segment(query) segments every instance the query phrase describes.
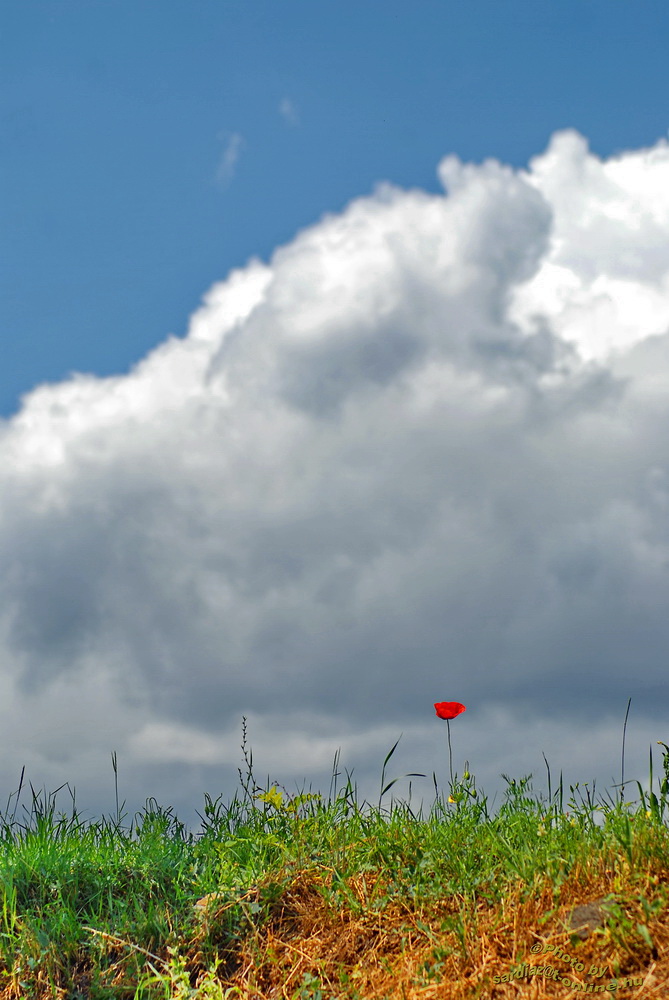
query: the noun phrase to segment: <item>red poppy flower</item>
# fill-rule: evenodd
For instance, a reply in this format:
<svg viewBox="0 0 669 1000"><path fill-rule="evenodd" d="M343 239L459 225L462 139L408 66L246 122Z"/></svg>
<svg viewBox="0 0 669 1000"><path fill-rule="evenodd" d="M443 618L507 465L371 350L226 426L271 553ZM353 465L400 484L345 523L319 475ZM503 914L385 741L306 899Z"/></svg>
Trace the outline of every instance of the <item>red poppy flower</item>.
<svg viewBox="0 0 669 1000"><path fill-rule="evenodd" d="M454 718L466 710L466 706L458 702L441 702L434 705L438 717L442 719L449 720Z"/></svg>

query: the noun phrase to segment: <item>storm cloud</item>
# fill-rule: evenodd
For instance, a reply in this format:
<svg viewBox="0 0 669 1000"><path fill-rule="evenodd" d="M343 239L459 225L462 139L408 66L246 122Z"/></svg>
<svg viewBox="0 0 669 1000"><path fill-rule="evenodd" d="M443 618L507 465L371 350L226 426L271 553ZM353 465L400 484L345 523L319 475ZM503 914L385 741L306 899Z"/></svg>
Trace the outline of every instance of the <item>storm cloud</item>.
<svg viewBox="0 0 669 1000"><path fill-rule="evenodd" d="M191 822L205 791L230 799L237 787L242 715L247 717L258 777L327 792L336 749L368 799L378 792L381 761L401 732L394 773L421 771L447 782L446 735L432 702L458 699L468 711L452 725L457 770L466 758L486 791L500 786L499 773L543 775L542 752L572 780L618 781L622 721L629 696L628 774L644 779L649 743L666 739L666 651L669 647L669 158L667 142L600 161L576 132L554 134L547 150L521 171L498 163L464 164L450 155L439 164L443 195L382 185L278 247L268 263L253 259L209 290L183 338L171 336L122 377L75 374L65 382L35 387L0 430L1 786L14 790L21 767L48 789L69 781L83 807L98 815L112 807L111 750L118 751L120 792L137 809L150 794ZM412 786L429 807L431 779Z"/></svg>

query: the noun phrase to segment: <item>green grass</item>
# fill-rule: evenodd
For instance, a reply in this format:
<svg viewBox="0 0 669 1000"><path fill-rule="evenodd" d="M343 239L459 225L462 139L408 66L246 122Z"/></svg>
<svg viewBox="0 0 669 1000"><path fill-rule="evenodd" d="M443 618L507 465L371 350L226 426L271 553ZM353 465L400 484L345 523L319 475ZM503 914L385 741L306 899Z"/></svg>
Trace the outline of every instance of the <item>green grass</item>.
<svg viewBox="0 0 669 1000"><path fill-rule="evenodd" d="M602 945L611 976L668 962L660 947L666 928L664 886L669 870L669 747L664 743L663 775L655 780L651 753L649 791L634 781L640 797L630 804L618 792L598 801L588 786L553 789L548 765L548 797L533 795L530 777L508 779L504 801L494 815L469 772L453 781L447 801L437 791L429 816L416 815L405 802L382 809L382 800L395 782L385 782L385 771L397 742L384 761L378 806L358 806L350 779L337 795L337 756L328 803L319 795L286 796L275 785L261 790L254 780L244 721L242 749L248 772L240 778L244 794L226 807L206 796L201 832L197 837L152 800L126 829L117 802L116 819L82 824L73 805L71 816L55 813L55 792L44 802L34 791L27 824L15 819L23 775L12 814L0 819L0 998L183 998L274 997L307 998L446 997L489 996L491 973L523 959L523 949L555 922L559 908L585 895L608 894L619 902ZM211 893L209 910L195 909L195 901Z"/></svg>

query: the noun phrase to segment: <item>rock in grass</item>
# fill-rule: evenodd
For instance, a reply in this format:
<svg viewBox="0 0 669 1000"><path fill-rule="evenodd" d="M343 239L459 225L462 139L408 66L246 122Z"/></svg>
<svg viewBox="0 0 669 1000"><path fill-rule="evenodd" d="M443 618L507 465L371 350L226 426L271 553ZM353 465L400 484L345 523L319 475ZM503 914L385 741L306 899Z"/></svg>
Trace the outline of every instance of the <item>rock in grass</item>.
<svg viewBox="0 0 669 1000"><path fill-rule="evenodd" d="M575 906L569 916L569 929L584 941L591 932L605 924L608 915L606 907L612 905L613 901L604 896L593 901Z"/></svg>

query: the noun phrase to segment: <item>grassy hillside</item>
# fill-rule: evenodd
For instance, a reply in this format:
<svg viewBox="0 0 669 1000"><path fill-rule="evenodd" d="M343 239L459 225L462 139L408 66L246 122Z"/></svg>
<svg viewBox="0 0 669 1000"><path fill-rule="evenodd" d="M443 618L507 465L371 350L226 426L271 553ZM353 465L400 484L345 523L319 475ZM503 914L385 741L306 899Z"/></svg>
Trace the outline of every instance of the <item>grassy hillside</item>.
<svg viewBox="0 0 669 1000"><path fill-rule="evenodd" d="M589 786L550 787L547 799L533 795L530 778L508 779L505 800L494 816L470 773L454 778L447 801L437 793L429 816L415 815L406 802L380 807L393 782L385 784L385 760L378 806L358 806L350 780L336 795L336 759L329 802L308 793L291 798L274 786L262 790L255 784L244 724L243 751L248 773L240 778L245 795L226 807L206 796L201 835L187 834L177 819L150 802L126 829L121 815L84 826L75 814L55 816L55 794L46 803L33 793L28 823L18 823L15 810L2 819L0 858L0 1000L23 998L117 998L263 998L372 1000L549 997L604 993L655 1000L669 997L668 836L669 748L664 745L664 774L655 781L651 762L650 793L635 782L597 802ZM629 803L630 787L639 795Z"/></svg>

